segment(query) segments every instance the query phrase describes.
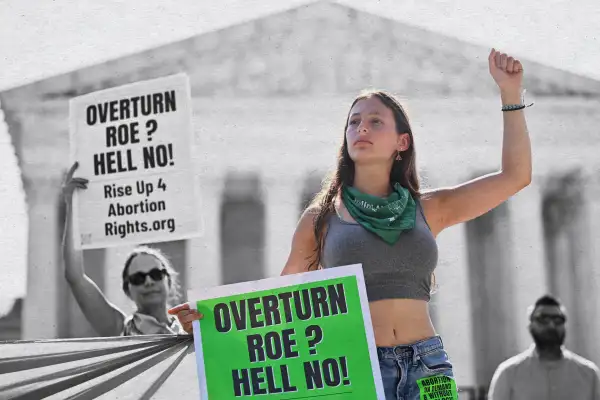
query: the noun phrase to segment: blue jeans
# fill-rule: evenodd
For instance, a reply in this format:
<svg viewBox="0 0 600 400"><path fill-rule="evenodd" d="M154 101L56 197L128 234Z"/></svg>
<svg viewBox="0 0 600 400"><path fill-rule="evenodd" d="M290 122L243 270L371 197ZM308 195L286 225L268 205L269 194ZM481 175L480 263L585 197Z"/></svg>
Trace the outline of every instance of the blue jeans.
<svg viewBox="0 0 600 400"><path fill-rule="evenodd" d="M444 375L454 379L453 367L443 346L442 340L438 335L411 344L392 347L378 347L378 356L386 400L420 400L420 395L417 380L426 377L438 375Z"/></svg>

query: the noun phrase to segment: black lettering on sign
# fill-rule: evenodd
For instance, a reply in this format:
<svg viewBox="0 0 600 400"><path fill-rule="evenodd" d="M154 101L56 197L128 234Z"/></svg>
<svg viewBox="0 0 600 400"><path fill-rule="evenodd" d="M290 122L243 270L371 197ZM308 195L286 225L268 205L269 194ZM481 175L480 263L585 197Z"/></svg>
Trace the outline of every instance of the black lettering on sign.
<svg viewBox="0 0 600 400"><path fill-rule="evenodd" d="M457 398L455 384L452 378L442 375L435 376L422 378L417 381L421 391L420 392L424 399L442 399L453 400Z"/></svg>
<svg viewBox="0 0 600 400"><path fill-rule="evenodd" d="M119 173L122 172L136 171L137 169L133 162L133 158L131 148L123 151L112 151L104 153L98 153L93 155L94 171L95 176Z"/></svg>
<svg viewBox="0 0 600 400"><path fill-rule="evenodd" d="M121 203L113 203L109 204L108 216L111 217L116 216L133 215L141 213L149 213L162 211L166 211L166 205L165 201L149 201L148 199L144 199L138 203L122 205Z"/></svg>
<svg viewBox="0 0 600 400"><path fill-rule="evenodd" d="M121 99L119 103L120 105L120 115L121 119L128 119L130 118L130 114L129 105L130 103L128 99Z"/></svg>
<svg viewBox="0 0 600 400"><path fill-rule="evenodd" d="M247 336L247 346L249 355L249 359L251 363L265 361L265 354L263 344L263 338L261 334L252 334Z"/></svg>
<svg viewBox="0 0 600 400"><path fill-rule="evenodd" d="M351 385L351 382L349 378L349 374L348 370L347 361L346 357L343 356L339 358L341 371L342 373L342 381L343 385Z"/></svg>
<svg viewBox="0 0 600 400"><path fill-rule="evenodd" d="M344 285L340 283L335 285L328 285L327 289L329 302L331 307L331 315L343 314L347 314L347 305L344 290Z"/></svg>
<svg viewBox="0 0 600 400"><path fill-rule="evenodd" d="M232 375L233 392L236 397L262 395L280 393L289 393L297 391L297 387L291 384L289 373L287 365L280 365L279 368L271 366L257 367L247 369L233 370ZM275 375L278 371L281 380ZM280 387L278 384L279 380L281 383Z"/></svg>
<svg viewBox="0 0 600 400"><path fill-rule="evenodd" d="M138 136L139 133L138 128L138 122L133 122L129 123L123 124L116 126L108 126L106 129L106 147L112 147L120 145L123 146L129 144L133 144L141 142Z"/></svg>
<svg viewBox="0 0 600 400"><path fill-rule="evenodd" d="M304 362L304 368L306 384L308 390L321 389L325 387L325 385L329 387L336 387L342 385L351 385L348 372L346 357L340 357L339 359L329 358L322 361L316 360Z"/></svg>
<svg viewBox="0 0 600 400"><path fill-rule="evenodd" d="M293 321L291 306L291 302L292 294L291 292L286 292L278 294L278 297L283 303L285 319L286 322L289 323Z"/></svg>
<svg viewBox="0 0 600 400"><path fill-rule="evenodd" d="M91 126L95 125L98 119L97 110L94 106L88 106L86 109L86 123L90 126Z"/></svg>
<svg viewBox="0 0 600 400"><path fill-rule="evenodd" d="M215 325L218 332L225 333L229 332L232 328L231 319L228 306L224 303L218 303L214 308L214 315Z"/></svg>
<svg viewBox="0 0 600 400"><path fill-rule="evenodd" d="M277 296L273 295L267 295L262 298L263 308L265 316L265 322L267 326L277 325L281 324L281 317L278 308L278 301Z"/></svg>
<svg viewBox="0 0 600 400"><path fill-rule="evenodd" d="M118 186L114 184L104 184L104 198L107 199L112 198L123 197L132 195L133 191L131 186L127 185L122 186Z"/></svg>
<svg viewBox="0 0 600 400"><path fill-rule="evenodd" d="M305 374L306 384L308 390L321 389L324 387L322 376L320 363L319 360L310 361L304 362L304 370Z"/></svg>
<svg viewBox="0 0 600 400"><path fill-rule="evenodd" d="M310 289L311 295L311 299L313 303L315 317L329 316L330 312L327 299L327 292L325 288L321 286Z"/></svg>
<svg viewBox="0 0 600 400"><path fill-rule="evenodd" d="M281 360L284 356L287 358L293 358L298 356L298 352L293 349L297 342L292 338L295 333L294 329L286 329L280 333L276 331L267 332L264 336L261 334L249 334L246 339L250 363L266 361L266 359L273 360Z"/></svg>
<svg viewBox="0 0 600 400"><path fill-rule="evenodd" d="M137 193L143 195L150 196L150 195L154 190L154 186L152 182L148 182L141 180L137 181L136 180L136 185Z"/></svg>
<svg viewBox="0 0 600 400"><path fill-rule="evenodd" d="M146 122L146 127L147 131L148 141L152 141L152 135L157 129L157 124L156 120L151 119Z"/></svg>
<svg viewBox="0 0 600 400"><path fill-rule="evenodd" d="M300 291L293 291L294 303L296 312L296 316L301 320L309 320L312 316L310 293L309 293L308 289L303 289Z"/></svg>
<svg viewBox="0 0 600 400"><path fill-rule="evenodd" d="M239 309L238 306L238 302L230 301L230 305L234 319L237 330L246 330L246 300L244 299L239 302Z"/></svg>
<svg viewBox="0 0 600 400"><path fill-rule="evenodd" d="M283 346L286 359L295 358L299 356L298 351L294 350L297 342L293 337L295 335L295 331L292 327L291 329L286 329L282 331Z"/></svg>
<svg viewBox="0 0 600 400"><path fill-rule="evenodd" d="M250 368L251 375L252 389L253 395L258 395L267 394L266 389L261 387L261 384L264 383L265 379L262 375L264 372L264 368Z"/></svg>
<svg viewBox="0 0 600 400"><path fill-rule="evenodd" d="M177 110L176 105L176 100L175 91L173 90L168 92L164 92L165 110L165 112L173 112Z"/></svg>
<svg viewBox="0 0 600 400"><path fill-rule="evenodd" d="M310 339L308 340L309 350L309 354L313 355L317 354L316 346L322 341L323 337L323 333L321 327L317 325L309 325L305 330L305 336Z"/></svg>
<svg viewBox="0 0 600 400"><path fill-rule="evenodd" d="M267 357L271 360L279 360L283 355L283 349L282 340L278 332L273 331L265 334L265 344Z"/></svg>
<svg viewBox="0 0 600 400"><path fill-rule="evenodd" d="M140 100L140 96L134 96L136 97L132 97L130 100L132 107L132 114L134 118L137 118L139 114L138 111L139 108L138 103Z"/></svg>
<svg viewBox="0 0 600 400"><path fill-rule="evenodd" d="M133 118L137 118L140 116L147 116L153 114L159 114L177 111L176 94L174 90L149 94L141 96L136 96L129 98L114 100L98 104L89 105L86 109L86 122L89 126Z"/></svg>
<svg viewBox="0 0 600 400"><path fill-rule="evenodd" d="M145 95L147 96L142 96L140 99L141 113L143 116L147 116L151 114L152 112L152 105L151 101L152 97L151 95Z"/></svg>
<svg viewBox="0 0 600 400"><path fill-rule="evenodd" d="M116 121L118 118L118 114L117 101L111 101L110 104L110 120L112 121Z"/></svg>
<svg viewBox="0 0 600 400"><path fill-rule="evenodd" d="M282 387L279 387L276 385L275 374L272 367L268 367L265 372L266 376L267 384L267 393L271 394L272 393L280 393L284 391ZM286 376L287 374L287 369L286 371Z"/></svg>
<svg viewBox="0 0 600 400"><path fill-rule="evenodd" d="M276 295L268 295L228 302L228 314L232 315L237 330L244 330L248 328L257 328L278 325L284 322L289 324L295 320L307 320L311 318L320 318L347 312L347 306L343 284L312 288L280 293ZM154 191L154 184L138 181L136 185L138 192L146 191L147 196Z"/></svg>
<svg viewBox="0 0 600 400"><path fill-rule="evenodd" d="M263 327L265 322L257 318L262 315L262 309L258 307L261 301L260 296L255 298L251 298L247 300L248 304L250 321L250 326L253 328Z"/></svg>
<svg viewBox="0 0 600 400"><path fill-rule="evenodd" d="M297 387L291 384L289 373L287 365L281 365L280 367L280 371L282 378L282 380L283 392L287 393L291 392L295 392L297 391Z"/></svg>
<svg viewBox="0 0 600 400"><path fill-rule="evenodd" d="M236 397L241 396L248 396L252 394L250 388L250 380L249 375L247 369L242 369L240 370L232 370L232 374L233 382L234 393Z"/></svg>
<svg viewBox="0 0 600 400"><path fill-rule="evenodd" d="M134 221L125 221L125 223L109 222L105 223L105 236L118 236L124 239L128 234L139 233L148 231L148 228L146 222Z"/></svg>
<svg viewBox="0 0 600 400"><path fill-rule="evenodd" d="M329 358L324 360L322 364L323 372L325 384L330 387L338 387L341 383L341 379L340 372L337 361L333 359Z"/></svg>
<svg viewBox="0 0 600 400"><path fill-rule="evenodd" d="M173 154L173 144L168 144L166 145L162 144L155 146L147 146L143 147L143 152L144 168L147 169L151 168L164 167L169 165L172 166L174 165Z"/></svg>

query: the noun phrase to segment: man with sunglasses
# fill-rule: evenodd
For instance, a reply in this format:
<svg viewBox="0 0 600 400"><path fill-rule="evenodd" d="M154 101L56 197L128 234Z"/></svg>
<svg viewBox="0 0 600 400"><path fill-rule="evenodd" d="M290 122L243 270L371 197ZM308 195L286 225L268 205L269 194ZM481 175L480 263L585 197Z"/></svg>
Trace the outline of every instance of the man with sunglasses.
<svg viewBox="0 0 600 400"><path fill-rule="evenodd" d="M600 400L600 376L598 367L590 361L583 358L564 348L566 315L565 309L556 298L546 295L536 301L535 305L530 308L530 319L529 330L535 343L528 350L501 363L493 376L488 395L488 400L525 400L540 399L549 400L578 399Z"/></svg>

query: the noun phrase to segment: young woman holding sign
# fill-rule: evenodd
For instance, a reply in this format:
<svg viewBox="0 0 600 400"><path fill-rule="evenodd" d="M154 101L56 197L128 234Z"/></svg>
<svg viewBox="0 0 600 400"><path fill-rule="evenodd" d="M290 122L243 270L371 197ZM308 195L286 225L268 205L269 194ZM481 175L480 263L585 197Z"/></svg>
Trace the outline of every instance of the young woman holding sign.
<svg viewBox="0 0 600 400"><path fill-rule="evenodd" d="M439 336L432 325L428 308L433 274L438 258L437 235L447 227L473 219L491 210L528 185L532 175L531 148L521 101L523 68L518 60L492 49L489 55L489 71L500 89L504 122L504 133L501 171L453 187L421 192L416 170L413 132L402 106L394 97L383 92L371 92L357 97L351 107L346 123L344 140L339 151L338 165L333 178L302 216L293 237L291 253L282 274L294 274L316 269L362 263L385 392L387 399L419 399L417 380L426 376L443 375L454 378L453 368ZM202 317L184 304L169 311L178 316L186 331L192 332L191 321Z"/></svg>
<svg viewBox="0 0 600 400"><path fill-rule="evenodd" d="M85 274L82 251L75 250L72 241L72 197L74 189L87 189L87 179L72 177L78 165L76 162L68 172L63 189L63 196L66 203L66 217L63 241L63 256L65 264L65 276L80 307L89 322L99 335L106 336L161 334L186 334L177 319L167 313L168 302L177 298L177 274L164 254L157 249L146 247L139 247L129 254L124 264L122 275L122 290L135 304L137 309L132 315L128 316L109 301L93 281Z"/></svg>

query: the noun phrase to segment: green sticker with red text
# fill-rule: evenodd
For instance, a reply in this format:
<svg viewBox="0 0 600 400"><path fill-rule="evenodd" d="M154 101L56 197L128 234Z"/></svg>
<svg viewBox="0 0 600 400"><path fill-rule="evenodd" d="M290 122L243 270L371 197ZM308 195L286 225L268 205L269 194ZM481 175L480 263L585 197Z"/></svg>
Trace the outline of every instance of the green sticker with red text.
<svg viewBox="0 0 600 400"><path fill-rule="evenodd" d="M426 377L417 380L420 396L420 400L457 400L458 398L456 383L453 378L448 377L444 375L438 375L436 376Z"/></svg>

